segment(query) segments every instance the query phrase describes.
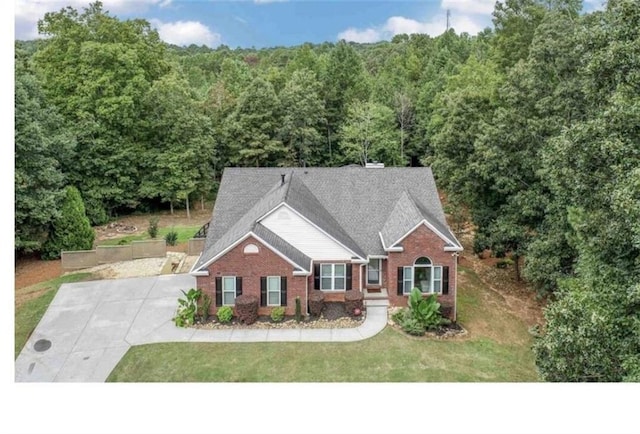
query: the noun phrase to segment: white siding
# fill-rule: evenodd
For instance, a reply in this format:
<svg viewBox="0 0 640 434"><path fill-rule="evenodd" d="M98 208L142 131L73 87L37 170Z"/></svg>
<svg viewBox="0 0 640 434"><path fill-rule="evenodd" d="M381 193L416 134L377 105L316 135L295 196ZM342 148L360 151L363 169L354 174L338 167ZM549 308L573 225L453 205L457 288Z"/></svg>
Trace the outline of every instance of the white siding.
<svg viewBox="0 0 640 434"><path fill-rule="evenodd" d="M329 237L284 205L281 206L261 221L263 225L279 236L293 246L314 260L338 260L343 259L347 260L351 258L352 254Z"/></svg>

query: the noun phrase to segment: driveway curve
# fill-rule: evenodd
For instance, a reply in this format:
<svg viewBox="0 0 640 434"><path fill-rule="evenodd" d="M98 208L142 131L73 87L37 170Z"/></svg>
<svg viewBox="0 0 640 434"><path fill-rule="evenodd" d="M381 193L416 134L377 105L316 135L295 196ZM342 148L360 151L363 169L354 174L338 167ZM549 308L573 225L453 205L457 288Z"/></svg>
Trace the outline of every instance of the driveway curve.
<svg viewBox="0 0 640 434"><path fill-rule="evenodd" d="M182 296L181 290L195 287L195 277L184 274L82 282L62 285L45 314L15 361L15 381L20 382L104 382L113 369L132 345L167 342L344 342L361 340L374 336L385 327L387 320L387 309L385 305L367 307L367 316L363 324L356 328L338 329L292 329L270 330L261 329L203 330L176 327L171 319L174 315L178 298Z"/></svg>

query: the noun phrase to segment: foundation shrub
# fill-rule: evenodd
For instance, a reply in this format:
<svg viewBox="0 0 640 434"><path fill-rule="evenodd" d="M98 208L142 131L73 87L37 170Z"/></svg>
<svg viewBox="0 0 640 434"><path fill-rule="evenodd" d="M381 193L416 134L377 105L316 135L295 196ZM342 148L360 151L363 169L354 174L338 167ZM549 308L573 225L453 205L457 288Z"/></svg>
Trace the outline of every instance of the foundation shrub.
<svg viewBox="0 0 640 434"><path fill-rule="evenodd" d="M248 325L255 323L258 317L259 300L255 296L243 294L235 298L235 309L237 317L240 321Z"/></svg>

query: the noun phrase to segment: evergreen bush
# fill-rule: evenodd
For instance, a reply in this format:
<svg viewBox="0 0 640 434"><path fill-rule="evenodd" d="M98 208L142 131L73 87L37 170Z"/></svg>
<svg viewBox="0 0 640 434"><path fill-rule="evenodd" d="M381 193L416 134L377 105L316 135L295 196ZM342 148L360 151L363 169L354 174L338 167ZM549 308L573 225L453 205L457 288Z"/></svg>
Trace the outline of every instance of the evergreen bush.
<svg viewBox="0 0 640 434"><path fill-rule="evenodd" d="M52 229L47 240L44 245L42 255L43 259L56 259L60 257L62 250L92 250L95 234L86 215L85 207L80 194L78 190L72 186L65 187L65 195L59 217L54 220L52 225Z"/></svg>

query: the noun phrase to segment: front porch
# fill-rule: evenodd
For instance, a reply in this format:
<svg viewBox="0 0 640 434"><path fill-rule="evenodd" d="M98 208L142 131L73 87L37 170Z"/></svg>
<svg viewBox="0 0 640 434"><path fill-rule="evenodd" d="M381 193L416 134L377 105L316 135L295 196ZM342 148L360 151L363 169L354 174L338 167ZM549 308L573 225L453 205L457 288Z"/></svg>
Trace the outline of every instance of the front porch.
<svg viewBox="0 0 640 434"><path fill-rule="evenodd" d="M375 306L389 306L389 298L387 288L382 288L378 287L372 288L366 288L366 287L362 289L364 300L364 307Z"/></svg>

